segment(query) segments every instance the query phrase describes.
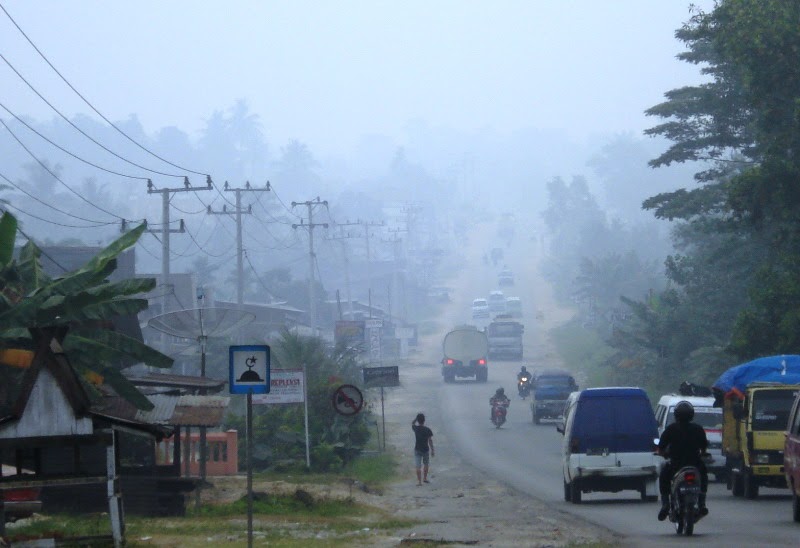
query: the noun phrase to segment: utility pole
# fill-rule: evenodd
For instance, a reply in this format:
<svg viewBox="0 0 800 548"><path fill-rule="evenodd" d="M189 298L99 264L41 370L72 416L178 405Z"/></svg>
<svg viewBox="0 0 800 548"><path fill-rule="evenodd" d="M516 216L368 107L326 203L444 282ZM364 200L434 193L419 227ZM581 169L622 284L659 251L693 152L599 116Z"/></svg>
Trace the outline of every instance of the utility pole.
<svg viewBox="0 0 800 548"><path fill-rule="evenodd" d="M371 260L370 249L370 227L384 226L384 222L363 221L359 220L355 223L364 227L364 234L366 245L366 255L367 265L368 281L369 307L370 318L372 315L372 308L371 304L372 284L373 283L372 276Z"/></svg>
<svg viewBox="0 0 800 548"><path fill-rule="evenodd" d="M293 208L299 205L303 205L307 207L308 211L308 223L304 223L301 217L301 224L292 224L292 229L303 228L307 228L309 236L309 301L309 321L313 336L317 334L316 325L316 309L314 279L315 258L313 232L316 227L321 226L328 229L328 223L313 223L313 213L316 206L324 205L327 209L328 204L327 200L321 201L318 196L316 199L303 202L291 202Z"/></svg>
<svg viewBox="0 0 800 548"><path fill-rule="evenodd" d="M235 214L237 232L236 236L237 246L237 304L240 309L243 304L244 283L243 264L242 221L242 214L252 214L252 205L248 205L248 208L244 211L241 205L241 196L242 192L264 192L272 190L268 180L265 188L252 188L248 180L243 188L231 188L226 180L224 184L224 191L235 192L235 207L234 211L228 211L225 204L221 211L212 211L210 204L207 209L207 214L214 215L228 215Z"/></svg>
<svg viewBox="0 0 800 548"><path fill-rule="evenodd" d="M349 314L351 321L355 318L354 313L350 279L349 262L345 240L355 237L349 233L344 234L342 229L346 226L358 225L360 223L352 223L348 221L348 222L341 224L336 224L335 226L340 228L340 234L337 236L328 237L327 240L337 240L341 243L345 270L345 280Z"/></svg>
<svg viewBox="0 0 800 548"><path fill-rule="evenodd" d="M398 304L395 308L398 318L402 316L404 322L406 313L404 290L402 296L400 291L401 257L401 245L403 240L399 237L399 233L407 231L400 229L390 229L392 237L384 242L393 244L393 260L394 264L392 282L395 290L391 292L390 301L393 300Z"/></svg>
<svg viewBox="0 0 800 548"><path fill-rule="evenodd" d="M170 233L181 233L185 232L185 226L183 220L181 220L179 229L170 229L170 216L169 205L171 196L176 193L181 192L193 192L201 190L208 190L212 189L212 182L210 176L207 176L207 187L192 187L187 177L184 177L184 186L176 188L165 188L157 189L149 178L147 182L148 194L161 194L162 198L162 226L161 230L149 230L147 231L156 234L161 233L162 255L162 282L166 288L170 283L169 279L170 275ZM169 312L169 292L165 292L162 313Z"/></svg>

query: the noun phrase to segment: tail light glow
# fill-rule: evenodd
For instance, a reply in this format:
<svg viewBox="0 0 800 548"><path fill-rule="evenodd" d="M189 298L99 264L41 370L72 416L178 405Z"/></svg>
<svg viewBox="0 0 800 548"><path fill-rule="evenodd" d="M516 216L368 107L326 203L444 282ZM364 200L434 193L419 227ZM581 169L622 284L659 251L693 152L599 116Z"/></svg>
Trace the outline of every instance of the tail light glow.
<svg viewBox="0 0 800 548"><path fill-rule="evenodd" d="M486 359L482 358L478 360L478 364L481 365L486 365Z"/></svg>
<svg viewBox="0 0 800 548"><path fill-rule="evenodd" d="M449 358L446 361L446 365L452 365L456 362L453 359Z"/></svg>
<svg viewBox="0 0 800 548"><path fill-rule="evenodd" d="M687 483L695 483L696 481L696 475L693 473L689 473L685 474L684 479Z"/></svg>

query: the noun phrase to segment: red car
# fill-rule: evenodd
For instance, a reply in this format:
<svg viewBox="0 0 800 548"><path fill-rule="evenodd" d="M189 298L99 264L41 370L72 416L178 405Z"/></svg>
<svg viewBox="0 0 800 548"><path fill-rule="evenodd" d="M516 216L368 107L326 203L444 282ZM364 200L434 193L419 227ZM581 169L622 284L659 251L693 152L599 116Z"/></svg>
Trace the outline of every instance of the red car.
<svg viewBox="0 0 800 548"><path fill-rule="evenodd" d="M793 518L795 522L800 522L800 395L796 396L790 413L787 425L786 438L784 450L784 469L787 481L787 484L791 491L792 496Z"/></svg>

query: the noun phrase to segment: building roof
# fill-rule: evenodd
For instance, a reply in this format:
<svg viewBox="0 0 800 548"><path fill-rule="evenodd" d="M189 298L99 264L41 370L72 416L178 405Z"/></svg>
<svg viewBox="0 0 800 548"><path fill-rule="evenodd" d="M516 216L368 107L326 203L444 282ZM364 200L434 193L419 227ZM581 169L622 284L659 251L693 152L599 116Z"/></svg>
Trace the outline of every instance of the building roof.
<svg viewBox="0 0 800 548"><path fill-rule="evenodd" d="M191 390L204 390L216 393L222 390L227 383L227 380L221 380L204 377L169 374L153 373L137 375L126 373L126 376L130 382L136 386Z"/></svg>

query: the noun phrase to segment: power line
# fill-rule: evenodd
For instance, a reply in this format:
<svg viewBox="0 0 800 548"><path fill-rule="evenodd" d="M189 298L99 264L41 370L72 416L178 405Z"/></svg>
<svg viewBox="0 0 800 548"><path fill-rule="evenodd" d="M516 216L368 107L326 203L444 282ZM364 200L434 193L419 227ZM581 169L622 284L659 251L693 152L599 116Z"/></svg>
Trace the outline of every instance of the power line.
<svg viewBox="0 0 800 548"><path fill-rule="evenodd" d="M122 130L105 116L74 87L49 60L23 30L11 16L1 3L0 8L19 31L34 49L50 67L67 85L80 98L97 114L112 127L118 132L138 147L154 157L173 167L198 175L206 175L206 174L186 168L171 162L163 158L142 145L135 140ZM165 174L153 171L151 172L167 175Z"/></svg>
<svg viewBox="0 0 800 548"><path fill-rule="evenodd" d="M76 228L80 229L89 228L95 229L102 226L106 226L111 225L116 223L112 222L106 223L103 225L94 224L92 225L72 225L60 223L44 218L28 212L20 208L9 203L7 203L3 206L11 208L23 214L38 220L54 225L69 228Z"/></svg>
<svg viewBox="0 0 800 548"><path fill-rule="evenodd" d="M98 226L104 226L112 223L88 219L81 217L60 209L45 202L18 185L2 173L0 173L0 178L6 181L18 190L43 205L67 216L80 220L96 224Z"/></svg>
<svg viewBox="0 0 800 548"><path fill-rule="evenodd" d="M149 172L169 177L179 178L183 178L185 175L172 174L151 169L136 163L123 157L110 149L89 135L80 128L50 102L7 60L5 56L0 53L0 57L31 90L55 112L71 126L85 137L110 154L129 164Z"/></svg>
<svg viewBox="0 0 800 548"><path fill-rule="evenodd" d="M125 174L105 168L83 158L67 150L63 147L54 142L34 128L10 110L4 104L0 103L0 107L4 109L19 122L26 126L30 130L49 143L63 152L76 159L86 164L108 173L119 176L129 178L143 180L147 180L147 177L136 176Z"/></svg>
<svg viewBox="0 0 800 548"><path fill-rule="evenodd" d="M12 130L8 126L1 118L0 122L24 150L44 169L60 183L72 193L79 197L83 201L103 212L122 221L123 217L122 217L107 210L93 203L74 190L57 176L50 168L29 150Z"/></svg>

